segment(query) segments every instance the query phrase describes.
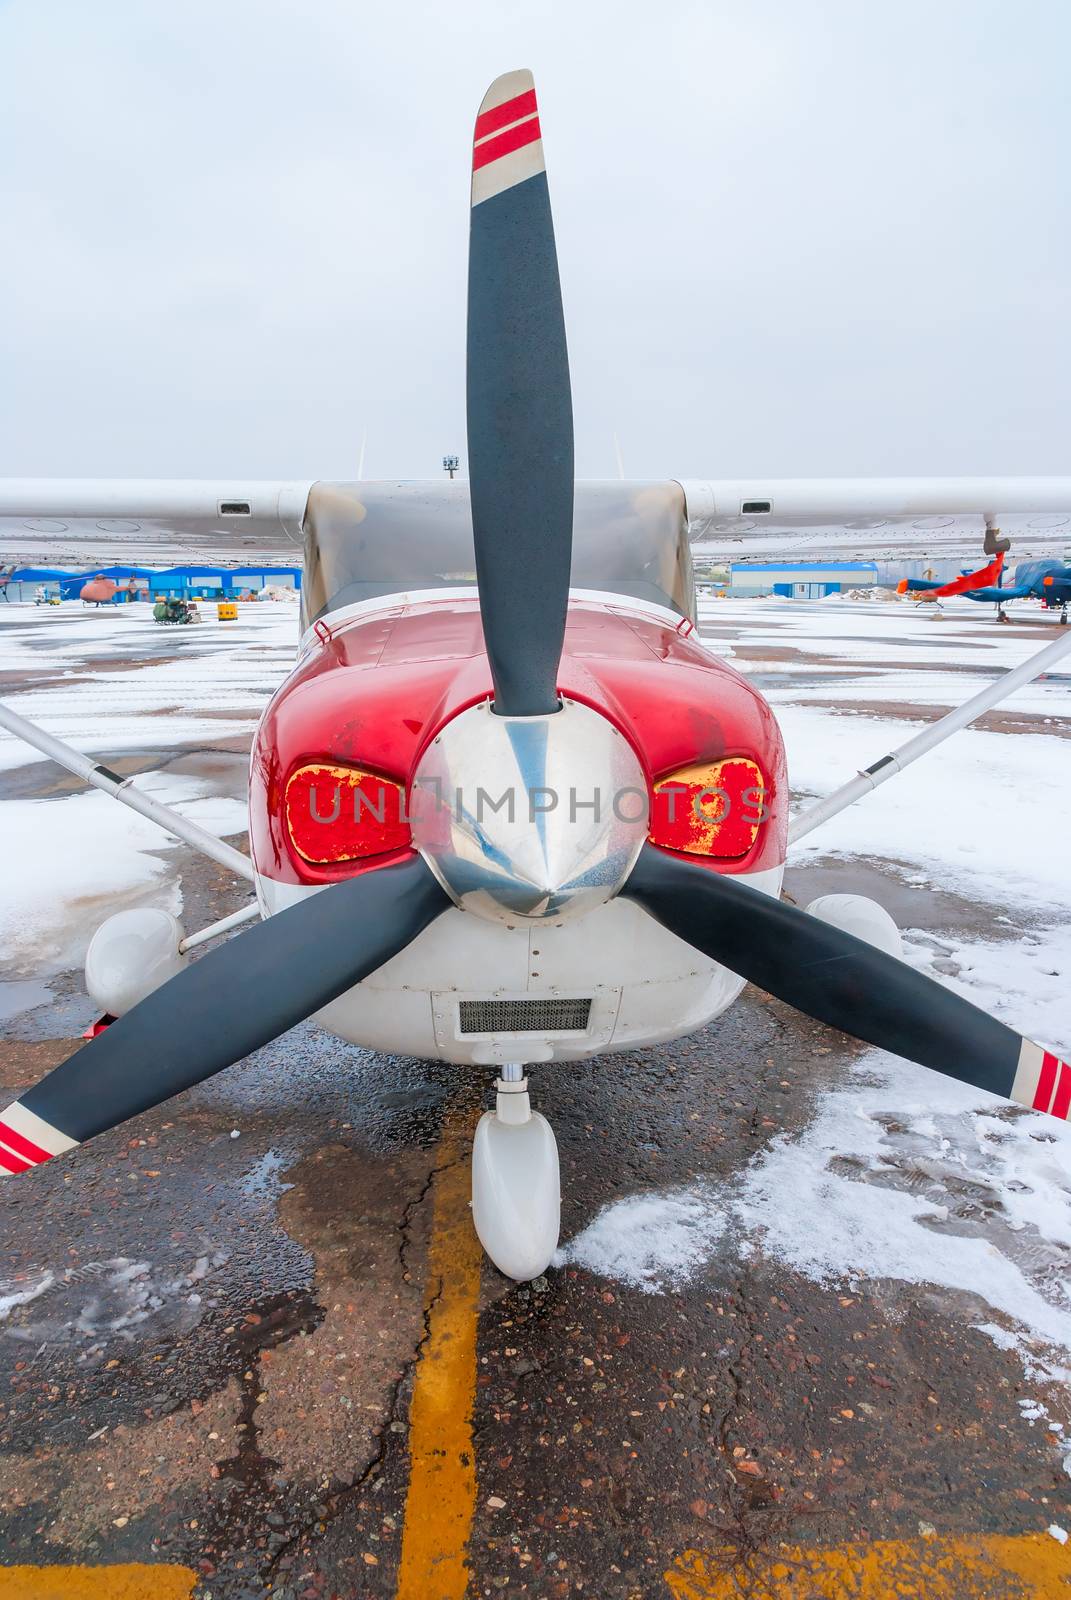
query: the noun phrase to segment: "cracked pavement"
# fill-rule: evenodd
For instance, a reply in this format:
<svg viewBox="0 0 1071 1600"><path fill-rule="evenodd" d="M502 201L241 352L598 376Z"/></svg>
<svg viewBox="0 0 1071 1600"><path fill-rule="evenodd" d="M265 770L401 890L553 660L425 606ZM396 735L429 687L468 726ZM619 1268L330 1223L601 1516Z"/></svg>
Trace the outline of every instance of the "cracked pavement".
<svg viewBox="0 0 1071 1600"><path fill-rule="evenodd" d="M441 1123L451 1105L483 1096L454 1069L345 1049L304 1026L231 1072L39 1172L31 1208L16 1183L0 1191L5 1280L27 1293L0 1334L0 1518L6 1560L60 1563L144 1560L187 1564L214 1600L394 1595L404 1529L411 1383L428 1331L426 1271ZM841 1296L726 1247L696 1281L667 1296L644 1293L567 1264L533 1287L514 1287L483 1267L473 1417L477 1496L470 1548L471 1594L634 1597L668 1593L662 1575L683 1551L710 1548L757 1560L784 1541L914 1536L920 1522L963 1531L1019 1529L1067 1516L1067 1481L1047 1440L1022 1422L1018 1364L926 1295L877 1283ZM533 1075L536 1100L559 1132L565 1237L575 1234L605 1202L637 1190L735 1173L776 1129L805 1120L811 1096L840 1070L847 1046L752 992L718 1027L671 1046ZM3 1075L17 1088L20 1059L37 1070L34 1042L7 1042Z"/></svg>

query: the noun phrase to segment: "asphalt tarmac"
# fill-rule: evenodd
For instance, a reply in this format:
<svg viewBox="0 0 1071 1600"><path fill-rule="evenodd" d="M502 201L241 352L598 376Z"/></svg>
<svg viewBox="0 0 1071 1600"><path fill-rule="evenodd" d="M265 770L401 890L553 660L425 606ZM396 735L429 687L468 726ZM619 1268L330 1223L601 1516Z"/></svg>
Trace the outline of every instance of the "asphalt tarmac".
<svg viewBox="0 0 1071 1600"><path fill-rule="evenodd" d="M594 1596L601 1600L921 1596L943 1598L1071 1595L1071 1556L1049 1527L1071 1525L1071 1487L1051 1434L1023 1417L1023 1366L934 1292L873 1277L849 1288L814 1283L726 1236L713 1243L702 1272L660 1294L566 1260L529 1287L509 1284L478 1254L467 1214L468 1135L491 1090L483 1074L346 1047L306 1024L212 1081L0 1190L0 1275L9 1302L0 1337L0 1597L196 1595L203 1600L390 1600ZM774 1136L806 1127L818 1095L848 1073L857 1047L752 989L714 1026L672 1045L531 1072L533 1102L554 1124L561 1154L564 1239L576 1237L608 1202L650 1191L727 1186ZM50 981L54 999L7 1020L0 1049L0 1083L9 1099L74 1049L93 1012L75 972ZM189 852L167 852L181 874L187 926L196 927L245 903L246 887ZM880 862L857 868L820 860L787 879L794 897L894 883ZM180 758L226 792L241 792L240 750L232 739ZM69 792L45 764L3 775L0 797ZM935 929L985 921L979 910L935 893L928 914Z"/></svg>

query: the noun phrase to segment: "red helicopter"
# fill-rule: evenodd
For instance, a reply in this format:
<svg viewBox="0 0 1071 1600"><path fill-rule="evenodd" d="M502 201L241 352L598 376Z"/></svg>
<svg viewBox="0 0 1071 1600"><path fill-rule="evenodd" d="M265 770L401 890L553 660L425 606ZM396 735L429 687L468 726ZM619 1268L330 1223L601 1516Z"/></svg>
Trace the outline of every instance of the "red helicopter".
<svg viewBox="0 0 1071 1600"><path fill-rule="evenodd" d="M310 1017L344 1041L497 1071L496 1107L480 1121L473 1157L474 1224L495 1264L517 1280L541 1273L558 1243L559 1185L555 1136L530 1102L525 1069L673 1039L710 1023L752 982L819 1021L977 1087L1066 1119L1071 1103L1071 1066L898 959L899 933L883 909L857 896L832 896L805 911L779 898L790 827L782 736L764 697L697 636L689 541L696 518L796 515L803 521L957 511L1045 511L1071 497L1067 480L692 485L574 483L572 414L565 330L539 116L531 73L514 71L491 85L474 128L468 300L467 394L470 482L251 486L16 486L0 494L0 514L130 516L210 533L266 504L280 525L305 536L304 633L296 666L263 713L250 759L249 828L252 862L5 709L2 724L255 882L257 904L190 940L164 911L120 912L96 933L87 958L88 989L116 1020L0 1115L0 1169L21 1174L198 1083ZM259 924L187 965L186 950L254 914ZM885 757L853 784L860 794L910 760Z"/></svg>
<svg viewBox="0 0 1071 1600"><path fill-rule="evenodd" d="M98 605L111 602L118 592L119 586L114 580L102 575L96 575L87 581L79 591L79 599L85 604L92 603Z"/></svg>

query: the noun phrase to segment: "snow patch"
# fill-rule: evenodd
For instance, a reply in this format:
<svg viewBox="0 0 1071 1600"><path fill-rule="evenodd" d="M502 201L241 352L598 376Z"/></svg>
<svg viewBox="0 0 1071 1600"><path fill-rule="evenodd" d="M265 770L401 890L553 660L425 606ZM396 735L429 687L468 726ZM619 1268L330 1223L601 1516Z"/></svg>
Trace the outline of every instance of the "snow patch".
<svg viewBox="0 0 1071 1600"><path fill-rule="evenodd" d="M1067 742L1042 733L1008 735L969 728L790 848L789 865L802 865L815 856L853 856L906 863L942 887L977 902L1041 911L1066 911L1069 874L1055 867L1051 851L1041 846L1047 832L1066 811L1071 755ZM785 743L792 790L820 799L920 730L922 723L889 723L873 716L838 716L810 707L778 705L775 710ZM964 699L971 690L961 684L951 703ZM901 691L903 699L918 699L913 685ZM812 799L797 806L809 810Z"/></svg>
<svg viewBox="0 0 1071 1600"><path fill-rule="evenodd" d="M0 1318L5 1336L25 1342L82 1347L79 1360L92 1361L110 1339L133 1340L143 1332L146 1324L165 1325L172 1334L188 1330L202 1315L202 1283L228 1259L224 1250L212 1250L195 1259L186 1270L162 1270L145 1261L120 1257L59 1271L45 1270L33 1278L26 1276L0 1284ZM21 1309L43 1299L52 1304L20 1316Z"/></svg>
<svg viewBox="0 0 1071 1600"><path fill-rule="evenodd" d="M0 1321L6 1321L16 1308L30 1303L49 1290L56 1281L54 1275L50 1270L38 1276L37 1282L29 1282L24 1278L18 1278L6 1281L0 1281Z"/></svg>
<svg viewBox="0 0 1071 1600"><path fill-rule="evenodd" d="M998 1343L1045 1367L1071 1360L1071 1306L1066 1277L1071 1245L1071 1129L875 1051L857 1065L853 1082L822 1097L814 1121L798 1135L781 1135L743 1173L734 1200L735 1216L768 1256L818 1282L834 1284L872 1277L943 1289L998 1314ZM975 1324L988 1334L992 1319Z"/></svg>
<svg viewBox="0 0 1071 1600"><path fill-rule="evenodd" d="M555 1265L578 1264L601 1276L612 1277L651 1294L682 1286L706 1265L725 1229L727 1218L715 1203L712 1191L693 1188L665 1194L640 1194L606 1206L585 1229L556 1254Z"/></svg>
<svg viewBox="0 0 1071 1600"><path fill-rule="evenodd" d="M558 1253L556 1265L573 1264L655 1294L680 1289L726 1254L722 1238L730 1226L738 1260L758 1253L830 1288L883 1279L948 1292L973 1312L972 1324L1003 1349L1016 1352L1030 1377L1071 1383L1071 1128L875 1051L858 1064L849 1083L821 1097L813 1121L801 1132L781 1135L730 1182L634 1196L612 1203Z"/></svg>
<svg viewBox="0 0 1071 1600"><path fill-rule="evenodd" d="M5 867L0 879L0 949L17 970L54 971L80 963L93 932L108 915L148 899L179 916L182 898L173 871L158 855L176 848L176 841L160 827L97 790L46 800L9 800L3 805ZM213 794L207 781L167 774L153 774L137 779L137 786L219 837L240 832L246 827L246 808L240 802Z"/></svg>

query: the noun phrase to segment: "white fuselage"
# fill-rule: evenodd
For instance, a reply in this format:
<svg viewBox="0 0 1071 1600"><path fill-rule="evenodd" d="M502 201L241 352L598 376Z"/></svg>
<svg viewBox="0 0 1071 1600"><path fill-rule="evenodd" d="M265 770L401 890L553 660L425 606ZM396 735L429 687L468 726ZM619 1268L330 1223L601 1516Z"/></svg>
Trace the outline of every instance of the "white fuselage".
<svg viewBox="0 0 1071 1600"><path fill-rule="evenodd" d="M451 906L400 954L316 1015L319 1024L340 1038L375 1050L471 1065L585 1059L600 1053L657 1044L695 1031L722 1013L740 994L745 980L706 958L660 925L633 900L621 897L563 924L535 922L512 929ZM591 1001L585 1029L538 1028L495 1033L463 1032L461 1001ZM321 889L282 883L260 876L257 887L263 912L270 915ZM738 881L775 896L779 895L783 866L739 876Z"/></svg>

